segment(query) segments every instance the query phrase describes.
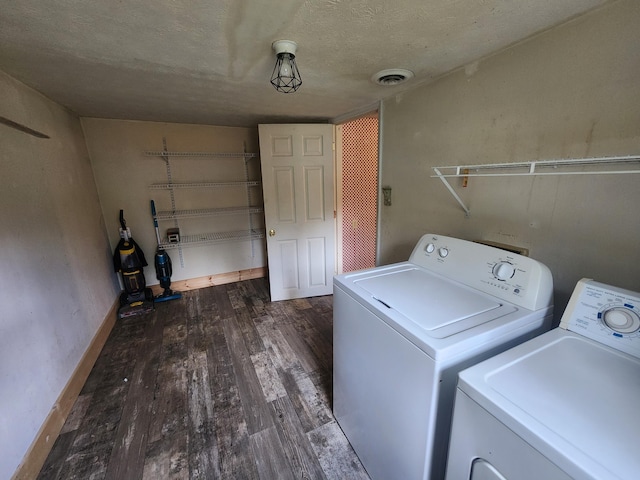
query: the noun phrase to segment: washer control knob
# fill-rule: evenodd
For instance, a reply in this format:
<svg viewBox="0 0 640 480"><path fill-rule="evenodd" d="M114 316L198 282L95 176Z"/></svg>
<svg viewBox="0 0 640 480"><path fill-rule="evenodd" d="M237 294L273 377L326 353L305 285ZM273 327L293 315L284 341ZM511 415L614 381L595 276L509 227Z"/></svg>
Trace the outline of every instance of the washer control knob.
<svg viewBox="0 0 640 480"><path fill-rule="evenodd" d="M444 247L440 247L442 248L439 248L438 253L440 257L444 258L448 256L449 252L448 248Z"/></svg>
<svg viewBox="0 0 640 480"><path fill-rule="evenodd" d="M495 277L499 280L504 281L512 278L515 273L515 267L510 262L502 261L495 264L492 270Z"/></svg>
<svg viewBox="0 0 640 480"><path fill-rule="evenodd" d="M435 245L433 243L429 243L425 246L424 251L428 253L433 253L435 249Z"/></svg>
<svg viewBox="0 0 640 480"><path fill-rule="evenodd" d="M638 314L630 309L625 307L613 307L604 311L602 315L602 318L606 326L617 332L629 334L638 331L640 328L640 318Z"/></svg>

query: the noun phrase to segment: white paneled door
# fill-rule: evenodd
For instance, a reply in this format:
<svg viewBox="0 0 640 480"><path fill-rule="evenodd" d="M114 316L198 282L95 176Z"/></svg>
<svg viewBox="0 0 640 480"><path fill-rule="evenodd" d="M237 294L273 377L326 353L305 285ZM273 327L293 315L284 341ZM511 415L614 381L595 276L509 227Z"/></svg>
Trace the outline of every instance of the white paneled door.
<svg viewBox="0 0 640 480"><path fill-rule="evenodd" d="M259 125L260 150L262 173L270 292L272 301L331 294L335 263L334 174L334 125L322 124L282 124L278 125Z"/></svg>

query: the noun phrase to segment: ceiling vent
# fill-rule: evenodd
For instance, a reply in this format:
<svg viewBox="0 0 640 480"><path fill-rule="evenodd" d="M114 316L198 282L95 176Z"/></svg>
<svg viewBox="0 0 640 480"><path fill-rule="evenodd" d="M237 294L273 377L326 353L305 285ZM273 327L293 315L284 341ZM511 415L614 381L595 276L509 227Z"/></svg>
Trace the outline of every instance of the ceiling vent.
<svg viewBox="0 0 640 480"><path fill-rule="evenodd" d="M385 86L394 86L405 82L413 77L413 72L405 69L387 69L379 72L373 75L370 79L375 83Z"/></svg>

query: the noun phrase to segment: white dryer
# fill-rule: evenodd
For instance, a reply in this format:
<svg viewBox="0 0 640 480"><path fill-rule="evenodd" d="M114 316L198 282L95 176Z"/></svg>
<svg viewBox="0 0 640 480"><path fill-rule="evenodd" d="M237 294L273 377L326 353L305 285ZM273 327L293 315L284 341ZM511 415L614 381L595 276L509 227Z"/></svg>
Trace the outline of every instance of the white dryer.
<svg viewBox="0 0 640 480"><path fill-rule="evenodd" d="M577 283L559 327L460 373L456 398L446 480L488 479L549 480L567 479L612 480L635 480L640 478L640 294L585 279Z"/></svg>
<svg viewBox="0 0 640 480"><path fill-rule="evenodd" d="M488 246L444 236L428 234L421 238L407 262L334 276L334 378L333 407L334 415L371 478L375 480L404 479L434 480L444 477L446 456L457 374L460 370L527 340L549 329L552 316L552 279L548 268L533 259Z"/></svg>

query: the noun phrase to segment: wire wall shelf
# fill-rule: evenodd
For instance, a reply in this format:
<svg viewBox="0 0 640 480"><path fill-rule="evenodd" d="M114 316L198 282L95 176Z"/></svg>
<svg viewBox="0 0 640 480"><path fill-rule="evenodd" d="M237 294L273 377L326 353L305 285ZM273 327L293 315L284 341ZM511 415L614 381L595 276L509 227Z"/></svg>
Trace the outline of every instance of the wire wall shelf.
<svg viewBox="0 0 640 480"><path fill-rule="evenodd" d="M265 229L253 229L247 230L228 232L204 233L192 235L188 235L180 236L180 242L169 242L165 239L160 245L161 248L166 249L178 248L192 246L210 245L220 243L224 243L232 241L249 241L257 239L261 239L265 237Z"/></svg>
<svg viewBox="0 0 640 480"><path fill-rule="evenodd" d="M241 151L229 152L189 151L169 151L166 137L162 137L162 151L142 151L143 156L160 158L166 166L166 182L150 184L148 188L152 190L162 190L168 192L170 204L165 206L166 210L155 212L153 220L168 222L174 226L167 229L166 235L159 243L159 247L165 249L177 249L180 257L180 266L185 268L182 247L211 245L232 242L249 242L252 258L256 256L256 249L253 240L265 238L264 228L257 214L263 213L264 209L259 200L259 189L253 188L262 186L260 179L253 180L251 175L258 175L258 170L250 167L250 159L258 158L260 154L247 152L246 142ZM207 163L206 167L210 173L203 178L212 178L208 175L217 175L220 168L227 176L233 174L234 181L202 181L203 175L194 171L191 175L192 181L174 181L171 164L180 163L184 174L189 174L189 160L207 161L212 159L230 159L234 162ZM189 209L177 209L177 191L186 189L221 189L227 192L214 195L207 201L218 202L218 206L210 204L209 208ZM200 217L214 217L217 216L237 216L237 219L229 219L228 223L238 231L225 232L186 234L197 225L191 220ZM238 188L233 201L237 205L229 207L220 206L220 195L227 196L228 189ZM181 192L179 196L182 202L189 198L195 201L193 195ZM229 205L230 199L225 198L223 205ZM243 199L239 196L244 190Z"/></svg>
<svg viewBox="0 0 640 480"><path fill-rule="evenodd" d="M440 179L451 194L464 210L466 216L470 216L470 211L447 179L452 178L462 178L466 185L467 178L476 177L501 177L524 176L575 175L599 175L632 174L640 173L640 155L630 155L626 156L596 157L588 158L544 160L506 163L460 165L432 167L434 173L431 177Z"/></svg>
<svg viewBox="0 0 640 480"><path fill-rule="evenodd" d="M207 152L180 152L158 151L145 151L144 156L163 157L197 157L230 158L253 158L258 155L255 153L241 153Z"/></svg>
<svg viewBox="0 0 640 480"><path fill-rule="evenodd" d="M467 165L432 167L435 173L432 177L468 177L491 176L515 176L538 175L570 175L603 174L625 174L640 173L640 155L635 156L599 157L590 158L546 160L522 162L471 165Z"/></svg>
<svg viewBox="0 0 640 480"><path fill-rule="evenodd" d="M151 189L162 190L184 189L191 188L216 188L239 187L253 187L262 185L260 181L239 181L237 182L199 182L177 183L168 183L152 184L147 187Z"/></svg>
<svg viewBox="0 0 640 480"><path fill-rule="evenodd" d="M234 207L220 208L198 209L185 210L165 211L158 211L156 217L159 220L165 220L177 218L189 218L213 216L238 215L242 214L243 215L254 214L263 212L263 207L259 206L254 207Z"/></svg>

